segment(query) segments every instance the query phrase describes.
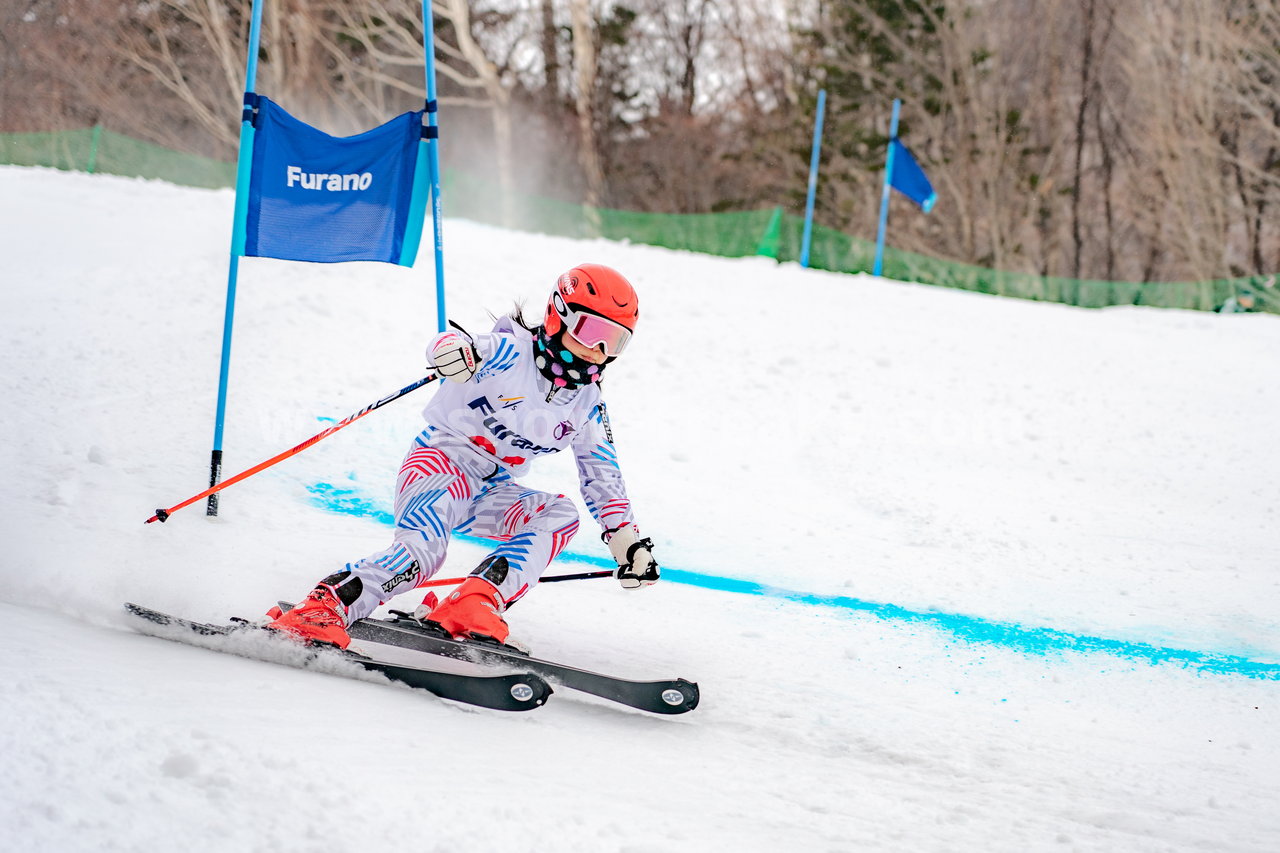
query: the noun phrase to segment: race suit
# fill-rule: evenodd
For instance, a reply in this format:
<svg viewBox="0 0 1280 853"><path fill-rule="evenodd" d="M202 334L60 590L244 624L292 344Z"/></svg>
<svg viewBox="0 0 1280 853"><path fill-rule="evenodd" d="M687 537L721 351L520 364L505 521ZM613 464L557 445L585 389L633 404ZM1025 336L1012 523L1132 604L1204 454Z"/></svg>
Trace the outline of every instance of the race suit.
<svg viewBox="0 0 1280 853"><path fill-rule="evenodd" d="M505 571L484 573L508 605L525 594L577 532L580 520L574 503L563 495L527 489L515 480L537 457L573 448L583 497L591 516L607 531L633 522L632 510L616 455L606 409L597 384L559 390L547 400L551 386L534 365L532 333L504 317L490 334L476 336L475 345L482 360L475 375L465 383L444 381L422 413L428 425L414 440L399 471L394 509L394 544L352 564L324 581L334 586L347 609L347 623L367 616L392 596L412 590L431 578L442 565L452 531L499 541L489 558L505 557ZM481 566L502 564L488 559Z"/></svg>

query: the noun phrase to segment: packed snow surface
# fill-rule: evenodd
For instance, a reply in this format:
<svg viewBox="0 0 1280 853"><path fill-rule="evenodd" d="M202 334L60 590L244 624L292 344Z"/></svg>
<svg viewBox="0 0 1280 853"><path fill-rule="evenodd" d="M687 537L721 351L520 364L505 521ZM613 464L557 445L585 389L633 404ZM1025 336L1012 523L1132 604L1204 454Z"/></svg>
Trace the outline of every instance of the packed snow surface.
<svg viewBox="0 0 1280 853"><path fill-rule="evenodd" d="M385 517L399 460L418 429L429 388L379 410L287 461L226 490L217 521L195 504L161 525L142 521L207 486L223 321L232 194L132 180L0 167L3 396L0 613L0 849L20 851L422 850L427 851L1278 850L1280 836L1280 318L1131 308L1090 311L804 269L757 258L731 260L602 241L571 241L448 220L444 247L449 316L478 331L519 299L536 315L559 272L586 260L619 267L642 293L642 325L604 384L620 456L642 527L668 574L655 588L626 593L609 579L546 585L509 613L515 634L543 656L634 678L685 677L701 683L702 707L683 717L654 717L560 689L543 709L517 715L450 704L425 693L233 657L138 634L120 607L125 600L207 621L254 615L390 541ZM223 475L246 469L421 377L436 313L430 253L413 268L243 260L235 316ZM526 482L577 497L571 459L547 459ZM556 574L608 556L588 521ZM443 575L462 575L485 555L482 542L456 541Z"/></svg>

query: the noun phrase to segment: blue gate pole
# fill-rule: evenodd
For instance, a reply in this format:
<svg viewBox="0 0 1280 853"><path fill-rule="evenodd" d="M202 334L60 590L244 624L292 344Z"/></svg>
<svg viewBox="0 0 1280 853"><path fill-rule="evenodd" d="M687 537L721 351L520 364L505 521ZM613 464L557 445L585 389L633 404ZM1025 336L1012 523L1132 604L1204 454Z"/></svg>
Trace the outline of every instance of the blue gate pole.
<svg viewBox="0 0 1280 853"><path fill-rule="evenodd" d="M434 25L430 0L422 0L423 32L425 61L424 68L427 104L429 155L429 177L431 185L431 205L433 224L437 314L438 331L445 331L447 319L445 301L444 281L441 182L439 155L439 144L437 115L438 111L434 49Z"/></svg>
<svg viewBox="0 0 1280 853"><path fill-rule="evenodd" d="M894 152L892 141L897 138L898 132L900 105L900 99L895 99L893 103L891 125L887 149L885 171L880 211L875 258L873 268L873 274L877 276L881 275L886 228L891 188L891 178L893 170Z"/></svg>
<svg viewBox="0 0 1280 853"><path fill-rule="evenodd" d="M221 479L222 451L230 356L239 259L244 250L244 226L247 210L255 131L252 121L252 112L246 103L240 131L232 238L228 275L214 437L210 466L210 487L216 485ZM247 101L255 86L258 58L263 0L253 0L246 73L245 93ZM218 516L219 494L209 495L206 510L206 516Z"/></svg>
<svg viewBox="0 0 1280 853"><path fill-rule="evenodd" d="M813 139L806 208L800 264L804 268L808 267L817 182L820 156L821 140L824 118L826 93L824 88L818 94L815 125Z"/></svg>

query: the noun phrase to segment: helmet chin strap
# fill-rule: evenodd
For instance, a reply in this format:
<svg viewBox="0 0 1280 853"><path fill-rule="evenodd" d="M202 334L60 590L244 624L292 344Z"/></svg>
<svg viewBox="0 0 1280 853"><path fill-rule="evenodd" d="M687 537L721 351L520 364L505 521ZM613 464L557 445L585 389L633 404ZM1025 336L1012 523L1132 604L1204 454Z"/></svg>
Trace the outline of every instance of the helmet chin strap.
<svg viewBox="0 0 1280 853"><path fill-rule="evenodd" d="M537 329L534 336L534 353L535 363L541 375L548 379L552 386L547 396L549 401L559 389L573 389L600 382L604 368L613 358L607 359L604 364L595 364L572 353L563 343L564 330L554 336L548 334L545 325Z"/></svg>

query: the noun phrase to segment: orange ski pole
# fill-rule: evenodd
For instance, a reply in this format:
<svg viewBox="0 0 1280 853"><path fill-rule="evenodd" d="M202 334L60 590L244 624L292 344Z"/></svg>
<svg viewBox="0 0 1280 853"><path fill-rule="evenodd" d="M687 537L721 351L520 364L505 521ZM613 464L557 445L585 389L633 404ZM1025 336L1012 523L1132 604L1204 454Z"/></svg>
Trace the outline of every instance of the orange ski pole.
<svg viewBox="0 0 1280 853"><path fill-rule="evenodd" d="M164 522L174 512L222 490L286 459L304 450L369 413L433 381L438 377L434 373L424 377L394 393L366 407L292 448L281 453L207 489L167 509L157 509L155 514L143 523Z"/></svg>

